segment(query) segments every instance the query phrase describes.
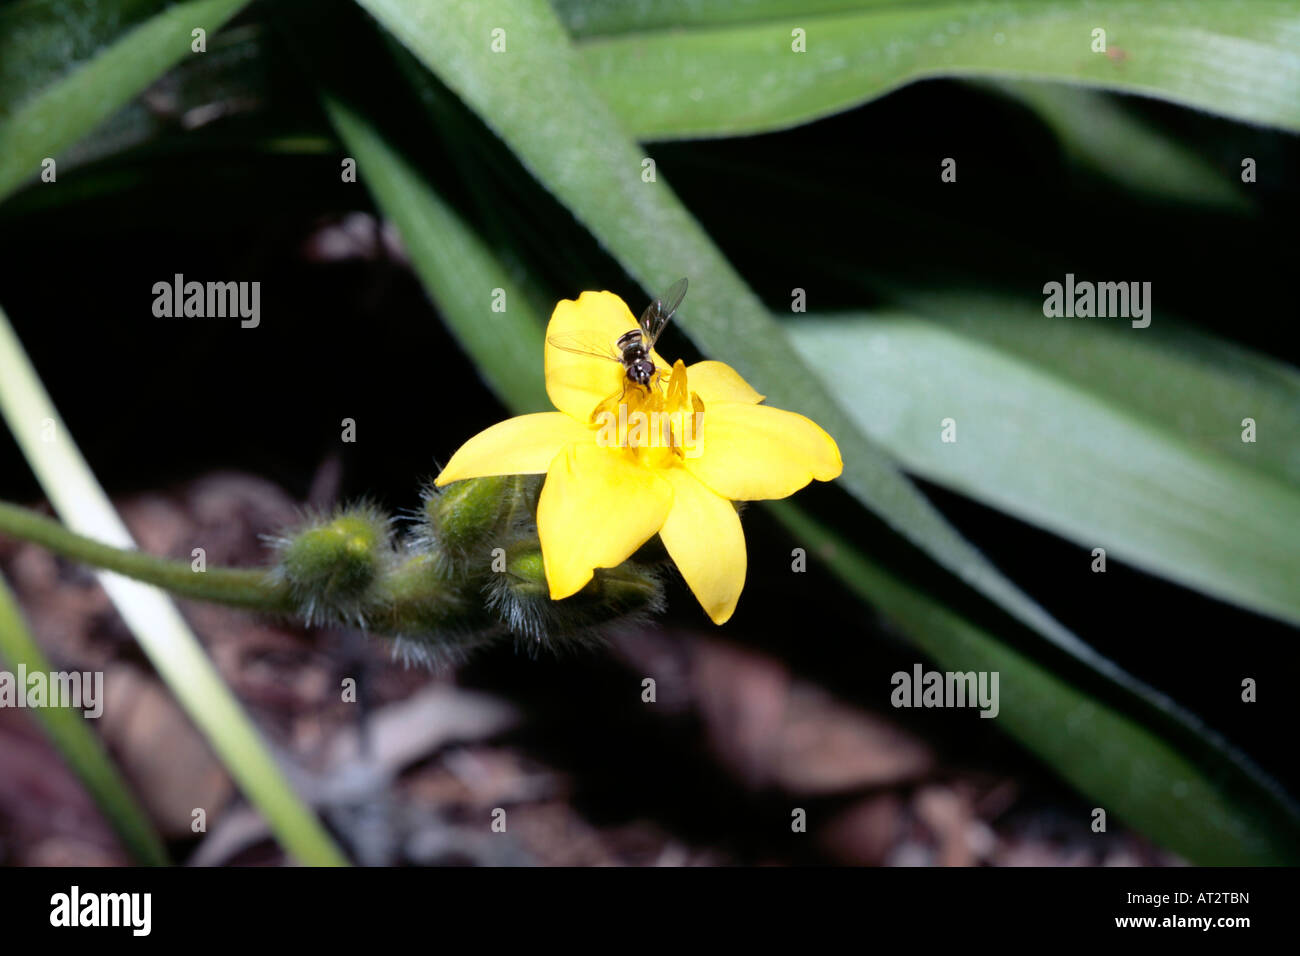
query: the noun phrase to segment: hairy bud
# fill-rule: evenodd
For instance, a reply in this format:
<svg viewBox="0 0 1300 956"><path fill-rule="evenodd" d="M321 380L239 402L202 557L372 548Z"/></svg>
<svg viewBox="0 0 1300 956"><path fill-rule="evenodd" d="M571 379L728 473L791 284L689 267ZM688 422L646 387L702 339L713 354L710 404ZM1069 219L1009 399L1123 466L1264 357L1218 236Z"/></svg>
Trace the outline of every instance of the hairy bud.
<svg viewBox="0 0 1300 956"><path fill-rule="evenodd" d="M278 571L288 583L304 615L311 624L332 621L364 625L374 599L375 584L390 566L394 554L389 520L372 506L364 504L338 511L329 519L315 519L305 528L278 541L280 553Z"/></svg>
<svg viewBox="0 0 1300 956"><path fill-rule="evenodd" d="M590 583L578 593L561 601L551 600L541 552L534 539L508 555L504 572L493 576L488 583L488 603L511 633L535 643L558 647L568 644L590 643L601 626L662 611L664 602L663 590L656 572L651 568L629 561L615 569L598 569Z"/></svg>
<svg viewBox="0 0 1300 956"><path fill-rule="evenodd" d="M440 491L431 487L425 491L421 527L417 532L417 540L443 560L450 574L472 572L495 547L509 548L520 535L535 534L534 516L540 483L539 476L494 476L457 482Z"/></svg>
<svg viewBox="0 0 1300 956"><path fill-rule="evenodd" d="M639 561L629 561L615 569L599 569L586 589L562 601L552 601L536 529L536 512L541 476L504 476L456 482L442 491L428 488L411 532L398 542L393 539L390 519L368 504L342 509L327 518L314 518L302 529L278 540L279 560L276 572L287 584L297 610L309 624L345 623L393 637L396 652L409 659L436 665L462 658L471 650L510 633L534 646L555 648L591 641L605 624L662 610L663 592L656 571Z"/></svg>

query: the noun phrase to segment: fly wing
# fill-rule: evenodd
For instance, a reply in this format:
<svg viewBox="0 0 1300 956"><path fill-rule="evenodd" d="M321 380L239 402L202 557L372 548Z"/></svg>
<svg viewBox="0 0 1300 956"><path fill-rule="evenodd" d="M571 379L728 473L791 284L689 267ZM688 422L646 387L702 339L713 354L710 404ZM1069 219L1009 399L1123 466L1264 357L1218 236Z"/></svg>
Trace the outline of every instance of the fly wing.
<svg viewBox="0 0 1300 956"><path fill-rule="evenodd" d="M648 349L652 349L673 315L679 307L687 291L688 279L684 277L673 284L669 289L650 304L639 319L639 324Z"/></svg>
<svg viewBox="0 0 1300 956"><path fill-rule="evenodd" d="M621 364L621 357L614 344L598 333L586 331L578 331L553 335L548 337L547 341L551 346L571 353L605 359Z"/></svg>

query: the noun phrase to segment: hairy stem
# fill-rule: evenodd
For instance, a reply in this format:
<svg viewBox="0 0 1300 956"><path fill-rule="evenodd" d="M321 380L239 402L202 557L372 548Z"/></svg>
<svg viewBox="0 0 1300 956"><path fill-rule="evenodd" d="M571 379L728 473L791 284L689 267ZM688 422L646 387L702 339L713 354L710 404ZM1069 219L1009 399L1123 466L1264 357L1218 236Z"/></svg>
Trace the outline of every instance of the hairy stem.
<svg viewBox="0 0 1300 956"><path fill-rule="evenodd" d="M176 595L273 614L302 615L303 611L287 583L266 569L209 567L203 572L194 571L189 563L110 546L73 532L58 521L10 503L0 502L0 533L43 546L58 555L154 585ZM380 585L384 599L379 610L366 619L366 629L380 634L424 631L464 619L471 612L457 596L455 588L439 576L429 558L419 555L390 570Z"/></svg>
<svg viewBox="0 0 1300 956"><path fill-rule="evenodd" d="M61 556L154 585L177 595L272 613L288 613L295 609L287 587L264 569L210 568L202 572L194 571L189 563L110 546L73 532L56 520L6 502L0 502L0 533L38 544Z"/></svg>

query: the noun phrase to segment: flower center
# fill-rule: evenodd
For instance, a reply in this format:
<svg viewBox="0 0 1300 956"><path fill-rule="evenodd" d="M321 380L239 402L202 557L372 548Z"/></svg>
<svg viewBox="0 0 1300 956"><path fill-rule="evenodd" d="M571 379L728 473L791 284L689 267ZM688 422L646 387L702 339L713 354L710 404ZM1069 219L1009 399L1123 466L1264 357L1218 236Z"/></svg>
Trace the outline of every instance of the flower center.
<svg viewBox="0 0 1300 956"><path fill-rule="evenodd" d="M623 389L598 405L591 418L599 427L596 437L597 445L626 449L644 464L654 467L668 467L677 459L698 457L702 450L701 431L704 415L704 404L697 394L689 393L685 365L679 359L670 373L658 372L645 387L626 380Z"/></svg>

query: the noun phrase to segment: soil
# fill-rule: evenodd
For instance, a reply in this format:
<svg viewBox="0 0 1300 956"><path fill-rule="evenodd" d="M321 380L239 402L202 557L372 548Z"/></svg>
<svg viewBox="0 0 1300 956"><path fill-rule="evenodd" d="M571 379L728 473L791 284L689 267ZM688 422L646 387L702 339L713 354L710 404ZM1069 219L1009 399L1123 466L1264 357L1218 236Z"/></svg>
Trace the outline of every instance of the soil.
<svg viewBox="0 0 1300 956"><path fill-rule="evenodd" d="M181 601L181 609L228 683L327 824L358 862L379 865L683 865L828 863L869 865L1165 865L1179 861L1112 821L1107 833L1092 833L1090 808L1012 747L992 761L962 759L960 738L845 699L814 676L792 670L776 652L671 623L615 631L604 648L564 659L503 644L455 668L433 671L402 665L387 642L351 631L303 628L211 605ZM157 676L89 571L36 547L0 538L0 569L12 585L39 641L58 669L103 669L108 698L103 718L93 723L179 862L284 865L286 858ZM114 865L130 862L115 836L27 711L0 710L0 864ZM215 473L169 490L135 495L115 502L143 550L188 559L194 541L203 541L209 564L256 565L268 560L264 537L294 523L300 505L271 482L243 474ZM192 832L194 808L205 809L206 832ZM344 679L357 681L358 702L344 701Z"/></svg>

